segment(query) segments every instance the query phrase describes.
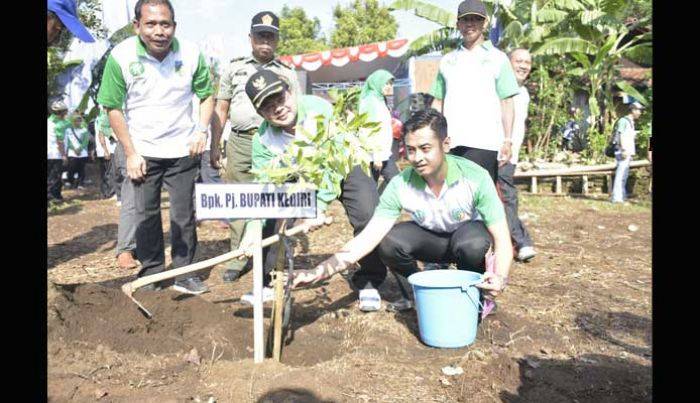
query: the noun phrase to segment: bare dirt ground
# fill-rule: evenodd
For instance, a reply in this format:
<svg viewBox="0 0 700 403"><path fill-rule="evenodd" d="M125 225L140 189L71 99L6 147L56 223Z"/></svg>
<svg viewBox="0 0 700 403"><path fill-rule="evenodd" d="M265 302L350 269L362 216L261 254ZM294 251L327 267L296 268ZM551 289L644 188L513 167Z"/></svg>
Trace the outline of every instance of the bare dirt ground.
<svg viewBox="0 0 700 403"><path fill-rule="evenodd" d="M420 343L415 311L362 313L356 308L356 294L340 274L319 287L295 292L291 340L283 351L282 364L269 360L256 366L252 359L252 309L238 299L253 287L251 273L232 285L221 283L223 264L206 273L211 292L198 297L184 296L170 289L159 292L138 291L135 296L155 314L152 320L145 319L118 286L133 279L137 270L118 270L114 256L118 211L113 200L98 200L94 187L85 191L65 191L69 202L48 212L48 392L50 401L259 402L429 401L584 402L651 401L651 213L648 203L616 206L601 200L545 196L521 196L521 213L540 253L531 263L513 265L510 286L499 300L498 311L481 323L475 344L462 349L435 349ZM339 202L330 206L335 223L297 240L295 267L304 269L324 259L353 235ZM227 252L228 232L209 222L199 225L197 261ZM380 290L386 301L400 296L391 275ZM440 370L449 364L463 368L463 375L447 376ZM163 217L167 235L167 208Z"/></svg>

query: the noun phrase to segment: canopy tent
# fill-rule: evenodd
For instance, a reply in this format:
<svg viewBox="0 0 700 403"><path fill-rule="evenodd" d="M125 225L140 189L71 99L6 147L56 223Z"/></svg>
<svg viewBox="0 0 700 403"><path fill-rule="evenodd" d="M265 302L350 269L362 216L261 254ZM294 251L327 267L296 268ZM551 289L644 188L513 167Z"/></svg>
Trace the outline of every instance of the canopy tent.
<svg viewBox="0 0 700 403"><path fill-rule="evenodd" d="M280 56L282 61L294 67L298 72L301 84L306 93L312 92L316 95L325 96L327 91L332 88L343 89L361 85L370 74L379 69L384 69L392 73L395 77L395 97L390 102L395 105L394 100L400 101L408 95L410 84L409 85L407 62L401 57L408 51L409 40L403 38L381 42L296 55Z"/></svg>

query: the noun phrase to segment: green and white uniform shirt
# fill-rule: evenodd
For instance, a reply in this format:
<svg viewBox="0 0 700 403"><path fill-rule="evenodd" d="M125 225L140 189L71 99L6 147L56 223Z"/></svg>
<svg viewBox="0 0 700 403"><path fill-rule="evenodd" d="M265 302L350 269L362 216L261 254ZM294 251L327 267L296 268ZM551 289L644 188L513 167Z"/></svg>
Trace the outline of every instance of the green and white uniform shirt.
<svg viewBox="0 0 700 403"><path fill-rule="evenodd" d="M277 127L270 125L268 121L264 121L252 139L252 169L261 169L269 166L272 160L282 155L290 144L295 140L306 139L303 134L302 129L314 134L316 130L316 117L320 115L324 117L327 127L333 115L333 109L330 103L320 97L309 95L300 95L297 101L297 121L295 135L290 134ZM324 212L328 204L338 196L331 190L330 181L327 185L317 190L317 207Z"/></svg>
<svg viewBox="0 0 700 403"><path fill-rule="evenodd" d="M192 97L194 93L202 100L213 94L209 70L205 60L196 45L189 42L173 39L171 50L165 58L161 61L148 54L144 45L137 35L123 41L112 50L107 60L98 97L98 103L108 108L123 109L131 139L138 154L148 157L163 158L179 158L189 155L189 144L196 129L196 123L192 118Z"/></svg>
<svg viewBox="0 0 700 403"><path fill-rule="evenodd" d="M475 163L464 158L446 154L447 172L446 179L439 195L435 196L421 176L411 167L404 170L390 181L381 196L373 217L395 221L400 217L402 209L410 213L412 220L425 229L441 233L452 233L464 222L474 220L482 220L487 227L504 220L505 216L503 205L497 194L494 183L487 171Z"/></svg>
<svg viewBox="0 0 700 403"><path fill-rule="evenodd" d="M616 155L620 155L623 149L627 157L635 155L636 151L635 142L636 132L633 119L629 118L627 115L617 120L614 127L615 135L619 136L619 146L616 151Z"/></svg>
<svg viewBox="0 0 700 403"><path fill-rule="evenodd" d="M47 159L62 159L58 144L58 141L64 141L65 133L66 128L72 124L68 120L60 119L57 115L51 114L47 120Z"/></svg>
<svg viewBox="0 0 700 403"><path fill-rule="evenodd" d="M463 146L495 151L500 150L504 140L504 132L500 101L515 95L520 91L511 65L506 54L493 46L490 41L486 41L470 51L463 46L447 54L440 61L438 75L429 93L438 99L444 100L443 109L448 125L448 130L452 147Z"/></svg>
<svg viewBox="0 0 700 403"><path fill-rule="evenodd" d="M88 158L88 152L87 152L90 136L89 132L85 126L74 127L71 125L65 129L65 133L64 142L66 149L67 156L70 158Z"/></svg>
<svg viewBox="0 0 700 403"><path fill-rule="evenodd" d="M107 114L104 110L100 110L95 122L95 127L98 133L102 133L105 139L106 145L110 154L114 153L117 143L115 136L110 126L109 119ZM96 150L96 157L104 157L106 153L103 149L101 143L97 137L95 144Z"/></svg>

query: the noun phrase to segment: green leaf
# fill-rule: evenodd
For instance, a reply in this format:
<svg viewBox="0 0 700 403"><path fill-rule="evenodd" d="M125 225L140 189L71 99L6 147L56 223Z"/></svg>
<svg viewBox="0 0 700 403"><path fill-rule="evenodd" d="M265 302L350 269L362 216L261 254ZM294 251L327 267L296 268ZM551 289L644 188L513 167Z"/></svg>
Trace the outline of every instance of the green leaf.
<svg viewBox="0 0 700 403"><path fill-rule="evenodd" d="M623 51L622 55L628 59L640 65L645 67L649 67L652 65L653 57L653 49L651 43L644 43L637 45L633 46Z"/></svg>
<svg viewBox="0 0 700 403"><path fill-rule="evenodd" d="M576 52L588 54L596 54L597 47L592 43L583 39L577 38L556 38L558 39L553 39L546 42L535 51L534 55L561 55Z"/></svg>
<svg viewBox="0 0 700 403"><path fill-rule="evenodd" d="M552 9L541 9L537 14L536 18L537 22L546 23L558 23L562 21L567 17L568 13L564 11Z"/></svg>
<svg viewBox="0 0 700 403"><path fill-rule="evenodd" d="M648 102L644 96L639 92L631 85L625 81L620 80L615 83L616 85L628 95L633 97L645 106L648 106Z"/></svg>
<svg viewBox="0 0 700 403"><path fill-rule="evenodd" d="M389 10L400 10L411 11L417 16L428 20L447 27L456 27L456 14L450 12L434 5L425 2L414 0L396 0L388 6Z"/></svg>

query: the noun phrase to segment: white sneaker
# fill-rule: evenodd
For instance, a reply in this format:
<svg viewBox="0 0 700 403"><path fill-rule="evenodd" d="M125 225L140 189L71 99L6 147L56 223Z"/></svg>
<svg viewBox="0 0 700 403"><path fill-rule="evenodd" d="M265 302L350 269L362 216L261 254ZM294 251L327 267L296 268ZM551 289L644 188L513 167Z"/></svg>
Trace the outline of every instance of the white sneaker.
<svg viewBox="0 0 700 403"><path fill-rule="evenodd" d="M274 300L274 290L270 287L263 287L262 291L263 297L263 303L266 302ZM241 297L241 301L251 305L253 305L253 293L252 291L248 293L247 293Z"/></svg>
<svg viewBox="0 0 700 403"><path fill-rule="evenodd" d="M359 291L359 310L367 312L376 311L380 309L381 305L381 298L377 290L368 284L365 288Z"/></svg>
<svg viewBox="0 0 700 403"><path fill-rule="evenodd" d="M526 246L521 248L520 248L518 252L517 259L518 260L522 262L526 262L530 260L536 256L536 252L532 246Z"/></svg>

